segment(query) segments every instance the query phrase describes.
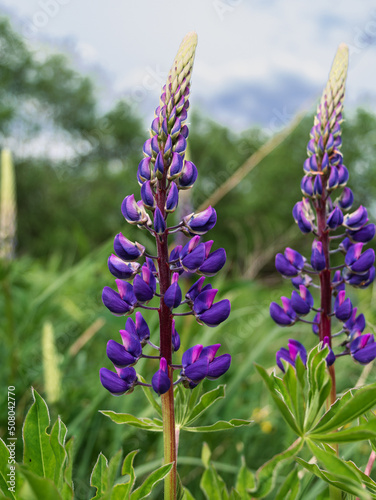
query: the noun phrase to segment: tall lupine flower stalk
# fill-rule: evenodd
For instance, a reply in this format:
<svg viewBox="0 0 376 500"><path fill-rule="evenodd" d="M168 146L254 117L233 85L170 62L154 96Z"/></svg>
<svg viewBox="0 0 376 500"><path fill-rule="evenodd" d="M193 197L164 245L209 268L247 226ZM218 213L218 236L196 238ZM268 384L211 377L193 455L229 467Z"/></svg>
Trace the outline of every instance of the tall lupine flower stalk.
<svg viewBox="0 0 376 500"><path fill-rule="evenodd" d="M168 226L168 215L176 210L179 199L179 191L192 188L197 176L197 169L193 163L185 159L188 133L186 122L189 104L190 82L197 39L196 33L189 33L183 41L168 76L151 127L151 136L143 146L144 156L138 167L137 176L141 189L141 200L137 202L133 194L124 199L121 209L126 221L148 231L156 239L156 255L149 255L141 244L129 241L121 232L114 239L114 251L108 261L109 270L116 278L117 291L105 286L102 299L106 307L117 316L132 314L136 308L156 310L159 315L159 347L151 342L149 328L141 313L136 311L135 320L128 318L124 330L120 330L121 344L111 339L107 346L107 355L114 365L116 373L104 368L99 371L102 385L115 395L133 392L135 385L146 385L138 380L134 366L140 358L146 357L156 364L156 370L149 385L161 397L163 421L165 463L175 463L165 483L165 499L176 499L177 430L175 425L174 404L174 385L181 382L187 389L193 389L205 378L212 380L219 377L228 370L232 359L228 353L216 357L220 344L210 346L196 345L183 352L181 364L173 364L172 355L180 348L180 337L176 330L174 316L194 315L199 323L212 327L216 326L229 317L230 305L229 300L214 301L217 291L209 284L203 284L206 276L213 276L225 265L226 257L224 249L211 250L213 241L201 242L201 237L214 227L217 218L215 210L210 207L200 213L187 215L176 225ZM178 277L185 271L202 275L188 291L183 299ZM177 245L169 255L168 236L179 231L191 238L185 246ZM142 350L147 344L159 353L155 356L144 355ZM158 308L146 305L156 296L159 300ZM181 304L189 308L187 312L174 312ZM181 373L175 382L174 373L177 369ZM137 260L146 259L142 265Z"/></svg>
<svg viewBox="0 0 376 500"><path fill-rule="evenodd" d="M349 177L348 170L344 165L341 150L341 128L343 104L348 63L348 48L343 43L338 50L314 120L307 148L308 157L304 163L304 176L301 183L303 198L294 206L293 216L303 234L312 234L314 238L310 261L291 248L286 248L285 253L276 255L276 268L285 278L290 278L294 287L291 298L282 297L282 307L275 303L271 303L270 312L275 322L283 326L290 326L300 321L311 323L313 332L318 335L323 346L330 346L327 361L332 382L332 387L329 404L336 400L334 360L340 356L351 355L355 361L365 364L376 358L376 344L372 334L362 334L365 327L365 320L362 314L357 315L357 309L353 308L350 298L346 297L346 285L363 288L371 284L375 276L375 252L371 249L363 250L364 245L374 238L375 224L368 224L367 210L362 206L349 213L353 203L353 194L347 183ZM283 347L277 354L277 363L283 369L282 359L293 365L298 354L305 363L306 353L304 346L295 340L289 340L289 352ZM342 335L347 337L338 345L344 350L334 355L333 339ZM320 296L318 308L314 309L314 299L308 288L318 288ZM331 262L340 253L344 254L344 262L334 267ZM339 332L332 334L332 319L340 323ZM312 321L305 318L310 312L314 315Z"/></svg>

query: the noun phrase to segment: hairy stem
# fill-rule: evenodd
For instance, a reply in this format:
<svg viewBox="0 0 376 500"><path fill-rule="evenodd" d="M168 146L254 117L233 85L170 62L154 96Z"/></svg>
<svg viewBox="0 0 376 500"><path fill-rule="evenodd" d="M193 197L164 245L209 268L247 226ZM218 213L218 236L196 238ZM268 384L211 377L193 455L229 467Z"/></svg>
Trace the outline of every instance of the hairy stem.
<svg viewBox="0 0 376 500"><path fill-rule="evenodd" d="M175 427L173 374L172 361L172 314L170 310L164 302L163 296L171 284L171 275L168 260L168 235L166 230L161 236L156 238L157 244L158 266L159 275L160 293L161 294L159 311L160 327L160 355L166 359L168 367L168 373L171 384L169 391L161 396L162 406L164 448L164 463L174 463L172 470L165 480L165 487L164 496L165 500L176 500L176 477L177 473L176 464L176 450ZM159 181L156 196L156 203L162 214L165 218L166 184L166 175Z"/></svg>

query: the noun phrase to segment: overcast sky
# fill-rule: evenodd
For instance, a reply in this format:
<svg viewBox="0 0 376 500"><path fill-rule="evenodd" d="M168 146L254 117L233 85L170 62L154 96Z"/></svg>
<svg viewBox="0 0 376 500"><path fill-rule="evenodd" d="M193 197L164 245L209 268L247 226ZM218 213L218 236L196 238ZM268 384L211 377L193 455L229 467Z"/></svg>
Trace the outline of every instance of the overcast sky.
<svg viewBox="0 0 376 500"><path fill-rule="evenodd" d="M190 0L147 0L141 1L111 0L0 0L2 12L10 15L18 30L34 47L51 45L59 50L64 48L74 55L75 63L87 71L102 68L107 77L99 79L102 102L107 106L112 106L118 97L127 96L149 121L157 104L161 86L181 40L188 31L197 30L199 40L192 82L192 104L222 123L239 130L258 124L272 131L287 122L298 109L312 105L319 96L324 86L337 46L343 41L349 45L351 54L347 90L347 105L350 109L358 105L370 106L376 111L376 4L372 0L331 2L319 0L313 2L294 0Z"/></svg>

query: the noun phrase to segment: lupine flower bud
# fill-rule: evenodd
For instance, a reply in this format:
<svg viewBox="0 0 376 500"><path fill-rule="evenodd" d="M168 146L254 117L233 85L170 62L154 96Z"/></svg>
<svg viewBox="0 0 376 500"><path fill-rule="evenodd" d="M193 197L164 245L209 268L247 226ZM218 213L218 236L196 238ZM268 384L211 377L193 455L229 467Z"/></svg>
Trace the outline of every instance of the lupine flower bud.
<svg viewBox="0 0 376 500"><path fill-rule="evenodd" d="M330 229L336 229L343 224L343 215L340 209L339 209L337 205L331 213L330 211L330 213L327 220L327 224Z"/></svg>
<svg viewBox="0 0 376 500"><path fill-rule="evenodd" d="M350 188L346 187L345 187L338 201L339 205L342 209L346 210L350 209L353 203L354 199L353 194Z"/></svg>
<svg viewBox="0 0 376 500"><path fill-rule="evenodd" d="M177 153L174 152L172 156L171 164L170 164L168 172L168 180L173 180L177 178L182 174L183 168L183 160L181 156ZM197 169L196 171L196 178L197 176ZM179 182L179 186L180 188L180 184Z"/></svg>
<svg viewBox="0 0 376 500"><path fill-rule="evenodd" d="M316 175L315 178L313 186L313 196L316 197L321 197L322 195L323 186L322 185L322 180L320 175Z"/></svg>
<svg viewBox="0 0 376 500"><path fill-rule="evenodd" d="M336 358L330 346L330 341L328 336L325 336L323 340L323 348L327 345L329 349L329 353L326 359L327 366L330 366L335 362Z"/></svg>
<svg viewBox="0 0 376 500"><path fill-rule="evenodd" d="M279 306L276 302L272 302L270 306L270 315L277 324L281 326L290 326L296 322L296 314L291 305L291 300L286 297L281 297L283 307Z"/></svg>
<svg viewBox="0 0 376 500"><path fill-rule="evenodd" d="M137 178L140 185L141 185L145 182L151 179L150 167L151 167L151 157L147 157L140 161L137 172Z"/></svg>
<svg viewBox="0 0 376 500"><path fill-rule="evenodd" d="M186 139L185 139L183 135L179 134L175 141L174 149L173 147L174 152L181 154L185 152L187 145Z"/></svg>
<svg viewBox="0 0 376 500"><path fill-rule="evenodd" d="M171 154L172 147L173 145L171 135L168 135L166 141L163 153L163 157L166 159L168 159Z"/></svg>
<svg viewBox="0 0 376 500"><path fill-rule="evenodd" d="M160 151L157 155L155 162L154 168L154 172L156 175L158 179L162 179L164 171L164 162L163 155Z"/></svg>
<svg viewBox="0 0 376 500"><path fill-rule="evenodd" d="M153 274L147 266L143 264L141 271L142 276L138 275L135 278L133 284L133 290L138 302L143 303L150 301L153 297L156 291L156 280Z"/></svg>
<svg viewBox="0 0 376 500"><path fill-rule="evenodd" d="M304 285L305 287L309 287L312 283L312 279L309 275L305 274L298 276L291 279L291 282L294 287L298 289L299 289L300 285Z"/></svg>
<svg viewBox="0 0 376 500"><path fill-rule="evenodd" d="M307 175L303 177L301 183L301 190L303 194L304 195L310 197L314 196L313 195L313 178L310 176Z"/></svg>
<svg viewBox="0 0 376 500"><path fill-rule="evenodd" d="M108 267L111 273L116 277L120 279L129 279L133 277L138 271L140 267L140 264L132 262L131 263L127 263L115 255L113 253L108 260Z"/></svg>
<svg viewBox="0 0 376 500"><path fill-rule="evenodd" d="M360 274L356 274L352 273L349 269L344 269L342 274L344 281L352 286L359 288L366 288L374 281L375 277L375 268L373 265L367 272Z"/></svg>
<svg viewBox="0 0 376 500"><path fill-rule="evenodd" d="M366 224L368 225L362 227L361 229L353 231L351 230L347 230L346 233L350 240L355 243L355 242L359 242L366 243L370 241L374 238L375 234L375 224Z"/></svg>
<svg viewBox="0 0 376 500"><path fill-rule="evenodd" d="M362 228L368 221L368 217L367 210L362 206L360 206L356 211L351 214L347 214L344 216L344 220L343 225L349 229L352 230L356 230Z"/></svg>
<svg viewBox="0 0 376 500"><path fill-rule="evenodd" d="M288 277L294 277L298 275L302 270L304 266L305 258L298 252L288 247L287 247L283 255L279 253L276 255L275 262L275 266L278 272L280 272L283 276Z"/></svg>
<svg viewBox="0 0 376 500"><path fill-rule="evenodd" d="M151 182L149 181L145 181L147 182L144 182L141 188L141 198L143 203L146 208L153 209L155 206L155 200L153 190L151 186Z"/></svg>
<svg viewBox="0 0 376 500"><path fill-rule="evenodd" d="M292 293L291 302L291 306L295 313L299 315L305 315L309 313L314 305L314 301L312 296L308 289L305 286L301 285L299 287L299 294L295 289Z"/></svg>
<svg viewBox="0 0 376 500"><path fill-rule="evenodd" d="M140 312L136 312L136 324L130 316L125 323L125 330L137 336L142 346L144 346L150 338L150 331L148 326L145 320Z"/></svg>
<svg viewBox="0 0 376 500"><path fill-rule="evenodd" d="M177 352L179 350L180 346L180 337L175 327L175 320L173 320L172 325L172 345L174 352Z"/></svg>
<svg viewBox="0 0 376 500"><path fill-rule="evenodd" d="M133 365L137 362L140 357L142 353L142 349L141 345L137 336L123 330L119 333L121 333L123 341L126 345L126 346L119 343L113 340L109 340L107 344L107 350L106 350L108 358L110 359L115 366L121 368Z"/></svg>
<svg viewBox="0 0 376 500"><path fill-rule="evenodd" d="M276 362L279 368L285 373L285 369L282 360L287 362L295 368L295 362L298 355L299 355L304 365L306 364L307 360L307 355L305 347L299 342L293 339L289 339L288 346L288 350L285 348L281 348L276 354Z"/></svg>
<svg viewBox="0 0 376 500"><path fill-rule="evenodd" d="M135 306L137 302L137 300L134 294L132 285L130 283L117 279L116 282L119 292L119 293L116 292L108 286L104 287L102 294L102 300L104 305L109 309L111 313L117 316L121 316L133 312Z"/></svg>
<svg viewBox="0 0 376 500"><path fill-rule="evenodd" d="M136 202L133 194L124 198L121 209L123 215L127 222L131 224L143 224L148 223L149 219L145 211L143 206Z"/></svg>
<svg viewBox="0 0 376 500"><path fill-rule="evenodd" d="M112 394L116 396L119 396L123 394L132 392L135 385L137 381L137 375L135 369L132 367L126 367L128 368L117 369L117 373L112 372L106 368L101 368L99 372L101 384Z"/></svg>
<svg viewBox="0 0 376 500"><path fill-rule="evenodd" d="M368 249L362 254L363 243L356 243L350 247L346 254L345 261L346 266L355 274L363 274L367 272L371 268L374 263L375 259L375 253L373 249Z"/></svg>
<svg viewBox="0 0 376 500"><path fill-rule="evenodd" d="M164 301L167 306L171 309L178 307L180 305L182 297L182 293L178 283L179 274L178 273L174 273L172 279L172 283L165 293L164 296Z"/></svg>
<svg viewBox="0 0 376 500"><path fill-rule="evenodd" d="M166 229L166 224L162 214L159 208L157 206L154 213L154 228L157 234L161 234L160 235L164 233Z"/></svg>
<svg viewBox="0 0 376 500"><path fill-rule="evenodd" d="M196 298L201 292L203 283L206 277L202 277L192 285L184 297L192 303L193 303Z"/></svg>
<svg viewBox="0 0 376 500"><path fill-rule="evenodd" d="M346 294L346 290L343 290L338 293L334 305L334 312L336 317L341 321L347 321L351 316L353 307L350 298L345 298Z"/></svg>
<svg viewBox="0 0 376 500"><path fill-rule="evenodd" d="M302 201L296 203L293 209L293 216L295 221L298 225L299 229L304 233L308 233L314 230L315 226L314 225L314 218L313 213L307 198L303 198Z"/></svg>
<svg viewBox="0 0 376 500"><path fill-rule="evenodd" d="M332 286L335 293L337 293L341 291L341 290L345 290L345 285L340 271L339 270L335 272L332 282Z"/></svg>
<svg viewBox="0 0 376 500"><path fill-rule="evenodd" d="M172 181L167 197L165 207L166 212L173 212L177 208L179 199L179 194L178 189L175 183L173 182Z"/></svg>
<svg viewBox="0 0 376 500"><path fill-rule="evenodd" d="M312 330L315 335L319 335L319 331L320 317L320 313L317 313L313 319Z"/></svg>
<svg viewBox="0 0 376 500"><path fill-rule="evenodd" d="M320 241L314 240L313 244L312 245L311 262L312 268L316 271L321 271L326 268L326 263L325 258L322 247L322 243Z"/></svg>
<svg viewBox="0 0 376 500"><path fill-rule="evenodd" d="M184 224L190 234L203 235L215 226L217 218L216 211L210 205L207 209L199 213L190 215L183 219Z"/></svg>
<svg viewBox="0 0 376 500"><path fill-rule="evenodd" d="M327 170L329 166L329 157L327 152L325 152L322 159L321 166L321 170L325 175L327 172ZM327 145L328 147L328 144Z"/></svg>
<svg viewBox="0 0 376 500"><path fill-rule="evenodd" d="M198 173L197 174L197 169L196 167L192 162L185 160L184 165L181 171L181 174L178 181L179 185L179 189L190 189L196 181Z"/></svg>
<svg viewBox="0 0 376 500"><path fill-rule="evenodd" d="M350 344L350 353L354 360L358 361L361 364L368 364L376 358L376 344L374 340L374 336L371 334L365 334L359 336L353 340Z"/></svg>
<svg viewBox="0 0 376 500"><path fill-rule="evenodd" d="M331 167L330 172L330 174L327 183L327 191L331 191L338 187L338 172L336 167Z"/></svg>
<svg viewBox="0 0 376 500"><path fill-rule="evenodd" d="M153 375L152 380L152 386L154 391L159 395L165 394L170 389L171 383L168 374L167 361L163 356L160 360L160 369Z"/></svg>
<svg viewBox="0 0 376 500"><path fill-rule="evenodd" d="M120 233L115 236L114 243L114 249L117 255L122 259L126 261L132 261L136 260L141 256L142 256L146 248L138 243L134 243L129 240Z"/></svg>
<svg viewBox="0 0 376 500"><path fill-rule="evenodd" d="M338 187L342 187L346 186L347 180L348 182L349 174L347 169L344 165L340 165L338 168Z"/></svg>
<svg viewBox="0 0 376 500"><path fill-rule="evenodd" d="M357 311L357 308L353 308L351 316L346 323L344 323L343 327L345 331L347 331L351 339L357 333L355 332L360 332L361 334L365 328L366 324L364 314L360 313L357 317L356 315Z"/></svg>

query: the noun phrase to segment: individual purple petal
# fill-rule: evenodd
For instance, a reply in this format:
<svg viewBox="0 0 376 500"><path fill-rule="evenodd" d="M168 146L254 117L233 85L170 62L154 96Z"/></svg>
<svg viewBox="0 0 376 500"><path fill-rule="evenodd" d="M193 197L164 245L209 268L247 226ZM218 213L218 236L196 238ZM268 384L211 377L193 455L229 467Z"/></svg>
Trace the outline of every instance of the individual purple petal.
<svg viewBox="0 0 376 500"><path fill-rule="evenodd" d="M300 285L299 289L300 291L300 295L295 289L292 293L291 302L291 306L294 311L299 315L304 315L308 314L311 310L313 306L313 297L309 291L304 285Z"/></svg>
<svg viewBox="0 0 376 500"><path fill-rule="evenodd" d="M200 355L203 348L202 344L198 344L190 348L183 353L182 360L182 364L184 368L188 366L198 360Z"/></svg>
<svg viewBox="0 0 376 500"><path fill-rule="evenodd" d="M338 187L342 187L346 186L347 180L348 182L349 174L347 168L343 165L339 165L338 170Z"/></svg>
<svg viewBox="0 0 376 500"><path fill-rule="evenodd" d="M330 174L327 183L327 190L330 191L334 189L338 186L338 171L336 167L331 167L330 170Z"/></svg>
<svg viewBox="0 0 376 500"><path fill-rule="evenodd" d="M209 365L208 369L207 378L210 380L214 380L218 378L224 374L229 368L231 364L231 358L230 354L223 354L214 359Z"/></svg>
<svg viewBox="0 0 376 500"><path fill-rule="evenodd" d="M322 182L321 175L316 175L315 178L313 188L313 196L317 197L321 197L322 195L323 187Z"/></svg>
<svg viewBox="0 0 376 500"><path fill-rule="evenodd" d="M136 372L133 368L129 368L129 370L132 370L132 376L134 372L134 378L132 383L128 380L132 377L130 375L127 377L128 381L121 378L115 373L111 371L106 368L101 368L99 372L101 384L106 389L112 394L116 396L119 396L131 390L136 382L137 378Z"/></svg>
<svg viewBox="0 0 376 500"><path fill-rule="evenodd" d="M364 252L354 264L352 264L351 269L354 273L360 273L362 274L369 270L373 265L375 261L375 253L373 249L369 248Z"/></svg>
<svg viewBox="0 0 376 500"><path fill-rule="evenodd" d="M168 174L168 179L171 180L175 179L180 176L181 176L183 169L183 160L181 156L177 153L175 151L172 155L172 158L171 163L169 167ZM196 171L196 177L197 175L197 169ZM179 182L179 187L180 185L180 180Z"/></svg>
<svg viewBox="0 0 376 500"><path fill-rule="evenodd" d="M275 266L278 272L280 272L283 276L288 277L295 277L300 273L303 268L304 264L304 259L299 253L294 250L290 248L286 248L284 254L278 253L275 259Z"/></svg>
<svg viewBox="0 0 376 500"><path fill-rule="evenodd" d="M285 369L282 360L284 360L293 366L294 366L294 364L293 359L292 361L289 351L285 348L283 347L277 351L276 356L276 362L277 366L281 369L281 371L285 372Z"/></svg>
<svg viewBox="0 0 376 500"><path fill-rule="evenodd" d="M231 308L230 301L226 299L224 299L212 305L208 310L201 314L197 315L200 321L201 321L205 324L210 327L214 327L218 325L227 319L230 313Z"/></svg>
<svg viewBox="0 0 376 500"><path fill-rule="evenodd" d="M192 252L187 254L181 261L183 267L186 271L191 272L195 272L203 263L205 259L205 245L201 242Z"/></svg>
<svg viewBox="0 0 376 500"><path fill-rule="evenodd" d="M141 264L135 263L127 263L115 255L113 253L108 260L108 267L111 273L116 277L120 279L128 279L134 276L137 272Z"/></svg>
<svg viewBox="0 0 376 500"><path fill-rule="evenodd" d="M139 337L134 333L124 330L120 330L120 333L122 340L123 345L127 352L137 358L141 356L142 352L142 348Z"/></svg>
<svg viewBox="0 0 376 500"><path fill-rule="evenodd" d="M203 283L206 277L202 277L192 285L188 291L185 296L189 301L194 302L194 301L200 293L202 288Z"/></svg>
<svg viewBox="0 0 376 500"><path fill-rule="evenodd" d="M331 213L330 211L330 213L327 220L327 224L330 229L336 229L343 224L343 215L340 209L339 209L337 205Z"/></svg>
<svg viewBox="0 0 376 500"><path fill-rule="evenodd" d="M115 280L121 299L131 305L135 305L137 301L131 284L125 281L118 279Z"/></svg>
<svg viewBox="0 0 376 500"><path fill-rule="evenodd" d="M199 268L199 273L200 273L206 276L214 276L224 265L226 261L226 253L224 249L220 248L211 253L209 256Z"/></svg>
<svg viewBox="0 0 376 500"><path fill-rule="evenodd" d="M155 201L153 189L152 189L150 180L144 183L143 184L141 188L141 198L143 203L146 208L153 209L155 205Z"/></svg>
<svg viewBox="0 0 376 500"><path fill-rule="evenodd" d="M133 334L137 334L136 329L136 325L134 321L131 317L128 317L125 324L125 330ZM136 315L137 317L137 314L141 314L140 313L136 313Z"/></svg>
<svg viewBox="0 0 376 500"><path fill-rule="evenodd" d="M167 212L172 212L177 208L179 199L179 192L176 183L172 182L168 193L166 201L165 208Z"/></svg>
<svg viewBox="0 0 376 500"><path fill-rule="evenodd" d="M356 211L350 214L345 215L343 225L349 229L351 230L355 230L359 229L365 225L368 221L368 216L366 208L362 206L360 206Z"/></svg>
<svg viewBox="0 0 376 500"><path fill-rule="evenodd" d="M209 365L209 360L205 357L200 359L184 368L183 373L184 376L196 383L204 379L208 373Z"/></svg>
<svg viewBox="0 0 376 500"><path fill-rule="evenodd" d="M135 331L141 343L143 346L150 337L150 331L147 323L140 312L136 312L136 316ZM126 328L127 330L127 326L126 324Z"/></svg>
<svg viewBox="0 0 376 500"><path fill-rule="evenodd" d="M163 154L160 152L158 152L155 162L154 168L154 172L156 175L158 179L161 179L163 177L164 169L164 161Z"/></svg>
<svg viewBox="0 0 376 500"><path fill-rule="evenodd" d="M188 216L183 219L184 224L190 233L200 235L204 234L214 227L217 219L216 211L210 205L207 209L199 213Z"/></svg>
<svg viewBox="0 0 376 500"><path fill-rule="evenodd" d="M175 327L175 320L173 320L172 323L172 345L174 352L177 352L179 350L180 346L180 337Z"/></svg>
<svg viewBox="0 0 376 500"><path fill-rule="evenodd" d="M342 209L346 210L350 209L353 203L354 199L353 194L350 188L346 187L345 187L339 199L339 204Z"/></svg>
<svg viewBox="0 0 376 500"><path fill-rule="evenodd" d="M303 194L303 195L311 197L313 196L313 180L312 176L309 176L307 175L303 177L301 183L301 190Z"/></svg>
<svg viewBox="0 0 376 500"><path fill-rule="evenodd" d="M323 252L322 244L320 241L314 240L313 244L312 245L311 262L312 268L316 271L321 271L326 268L326 263L325 256Z"/></svg>
<svg viewBox="0 0 376 500"><path fill-rule="evenodd" d="M160 369L153 375L152 380L152 387L155 392L159 395L165 394L170 389L171 383L167 373L167 364L166 359L162 357L160 361Z"/></svg>
<svg viewBox="0 0 376 500"><path fill-rule="evenodd" d="M270 306L270 315L273 320L281 326L289 326L295 323L296 319L296 314L291 307L283 307L279 306L276 302L272 302ZM284 296L282 299L286 299ZM287 303L285 300L285 304Z"/></svg>
<svg viewBox="0 0 376 500"><path fill-rule="evenodd" d="M108 357L116 367L125 367L130 366L134 364L139 360L139 356L135 356L128 352L125 347L121 344L113 340L108 340L106 352Z"/></svg>
<svg viewBox="0 0 376 500"><path fill-rule="evenodd" d="M147 157L140 161L137 172L137 178L140 185L141 185L145 182L151 179L151 174L150 170L151 162L151 157Z"/></svg>
<svg viewBox="0 0 376 500"><path fill-rule="evenodd" d="M212 305L215 297L218 291L217 289L208 289L210 290L203 291L198 295L194 301L194 305L193 306L194 312L198 315L204 312L209 309Z"/></svg>
<svg viewBox="0 0 376 500"><path fill-rule="evenodd" d="M142 204L136 202L133 194L124 198L121 207L122 214L129 224L144 224L148 222L148 218Z"/></svg>
<svg viewBox="0 0 376 500"><path fill-rule="evenodd" d="M164 295L164 301L168 308L172 309L177 307L180 305L182 297L182 293L180 288L178 282L173 282L170 286L166 291Z"/></svg>
<svg viewBox="0 0 376 500"><path fill-rule="evenodd" d="M338 293L334 305L334 312L336 317L341 321L347 321L351 316L353 308L352 305L350 298L345 299L346 292L347 291L343 290Z"/></svg>
<svg viewBox="0 0 376 500"><path fill-rule="evenodd" d="M289 339L288 345L291 358L295 363L295 361L298 355L299 355L304 365L306 364L307 360L307 353L305 347L299 342L294 339Z"/></svg>
<svg viewBox="0 0 376 500"><path fill-rule="evenodd" d="M157 234L161 234L160 235L164 233L166 229L166 223L162 214L159 208L157 206L154 213L154 228Z"/></svg>
<svg viewBox="0 0 376 500"><path fill-rule="evenodd" d="M171 135L168 135L166 139L165 146L164 145L163 155L165 159L168 159L170 157L173 144L172 140Z"/></svg>
<svg viewBox="0 0 376 500"><path fill-rule="evenodd" d="M103 288L102 296L102 300L104 305L109 309L111 313L117 316L121 316L129 312L133 311L133 305L126 302L121 298L119 294L109 287L107 286Z"/></svg>
<svg viewBox="0 0 376 500"><path fill-rule="evenodd" d="M367 364L372 361L376 358L376 344L374 340L374 336L371 334L365 334L359 336L353 340L350 344L350 352L352 357L361 364Z"/></svg>
<svg viewBox="0 0 376 500"><path fill-rule="evenodd" d="M368 225L362 227L361 229L353 231L351 230L347 230L346 233L352 242L359 242L366 243L370 241L374 238L375 234L375 230L376 228L375 224L366 224Z"/></svg>
<svg viewBox="0 0 376 500"><path fill-rule="evenodd" d="M133 261L137 260L141 256L142 256L146 248L138 243L134 243L129 240L120 233L115 236L114 243L114 249L117 255L122 259L126 261Z"/></svg>
<svg viewBox="0 0 376 500"><path fill-rule="evenodd" d="M203 348L200 354L199 358L207 357L209 361L209 363L211 363L215 357L216 354L221 345L222 344L215 344Z"/></svg>
<svg viewBox="0 0 376 500"><path fill-rule="evenodd" d="M179 134L177 138L175 139L174 152L178 153L182 153L186 150L187 144L186 140L183 135Z"/></svg>
<svg viewBox="0 0 376 500"><path fill-rule="evenodd" d="M139 303L144 303L149 301L153 298L154 294L153 290L150 287L142 278L141 276L137 275L136 276L133 283L134 293Z"/></svg>
<svg viewBox="0 0 376 500"><path fill-rule="evenodd" d="M156 267L155 266L154 261L152 258L146 257L146 266L153 275L156 275L157 273ZM154 279L154 292L156 288L156 282ZM145 264L142 268L143 272L145 272ZM149 281L149 285L152 279L150 275L148 283Z"/></svg>
<svg viewBox="0 0 376 500"><path fill-rule="evenodd" d="M178 181L180 190L181 189L188 189L192 187L195 182L197 178L198 173L196 167L192 162L185 160L184 165L182 169L181 174Z"/></svg>
<svg viewBox="0 0 376 500"><path fill-rule="evenodd" d="M327 355L326 360L327 366L330 366L335 362L336 358L336 357L330 346L330 340L328 336L325 336L323 340L323 348L326 346L328 346L329 350L329 354Z"/></svg>

